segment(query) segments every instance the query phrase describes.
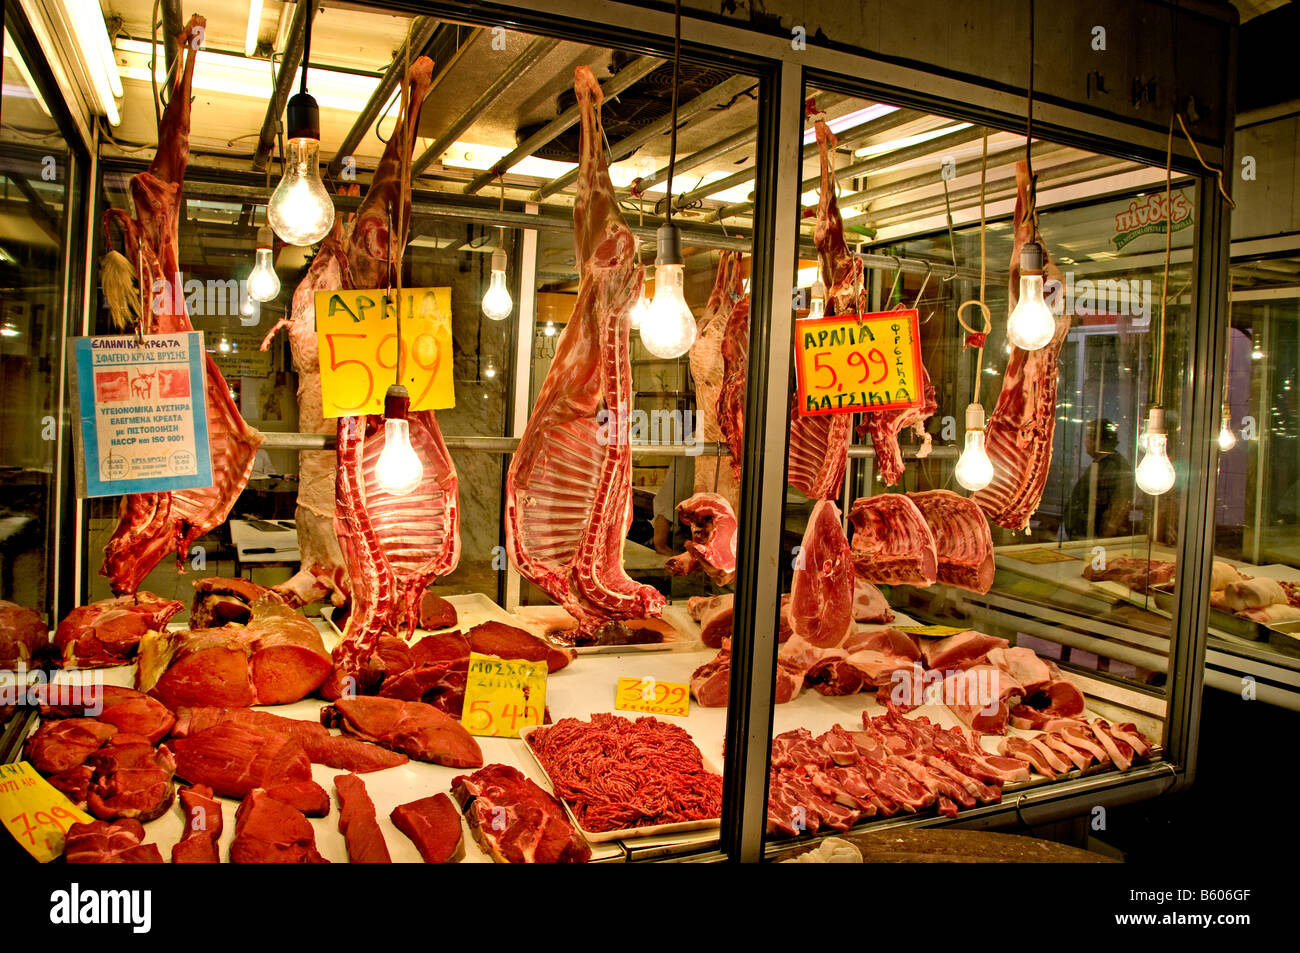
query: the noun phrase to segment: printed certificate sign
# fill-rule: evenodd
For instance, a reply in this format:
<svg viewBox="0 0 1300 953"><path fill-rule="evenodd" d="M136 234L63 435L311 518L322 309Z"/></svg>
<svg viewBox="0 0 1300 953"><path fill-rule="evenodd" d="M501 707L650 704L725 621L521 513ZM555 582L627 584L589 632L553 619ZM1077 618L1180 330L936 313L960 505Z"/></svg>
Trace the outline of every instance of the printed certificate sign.
<svg viewBox="0 0 1300 953"><path fill-rule="evenodd" d="M396 295L382 290L339 290L315 292L315 313L320 359L323 412L324 417L382 413L385 391L395 380L398 351L397 338ZM454 407L450 287L402 289L401 298L402 314L401 329L402 383L409 392L412 410L434 410Z"/></svg>
<svg viewBox="0 0 1300 953"><path fill-rule="evenodd" d="M81 448L78 458L78 483L82 496L95 497L197 488L212 486L211 464L206 409L206 368L202 331L148 336L139 341L132 335L77 338L72 340Z"/></svg>
<svg viewBox="0 0 1300 953"><path fill-rule="evenodd" d="M921 363L918 314L914 309L897 311L796 320L796 366L798 378L798 412L804 416L888 410L922 406L924 399L920 377Z"/></svg>

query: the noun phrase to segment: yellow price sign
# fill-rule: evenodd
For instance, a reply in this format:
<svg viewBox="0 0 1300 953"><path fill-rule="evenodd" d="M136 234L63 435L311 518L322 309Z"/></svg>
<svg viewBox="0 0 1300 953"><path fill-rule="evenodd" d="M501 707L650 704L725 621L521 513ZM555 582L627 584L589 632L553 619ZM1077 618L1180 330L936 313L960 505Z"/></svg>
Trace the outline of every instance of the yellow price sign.
<svg viewBox="0 0 1300 953"><path fill-rule="evenodd" d="M615 705L616 710L636 711L657 715L669 715L685 717L689 715L690 691L688 684L658 681L652 677L646 678L620 677L617 683Z"/></svg>
<svg viewBox="0 0 1300 953"><path fill-rule="evenodd" d="M381 290L334 290L315 293L315 309L324 417L382 413L385 390L394 382L398 356L396 294ZM412 288L401 292L401 335L402 381L411 396L411 410L433 410L454 407L453 363L450 288Z"/></svg>
<svg viewBox="0 0 1300 953"><path fill-rule="evenodd" d="M471 652L466 692L461 719L462 725L473 735L518 738L520 728L543 723L548 669L546 661L508 660Z"/></svg>
<svg viewBox="0 0 1300 953"><path fill-rule="evenodd" d="M1039 548L1020 551L1007 552L1000 554L1008 558L1029 564L1040 565L1068 561L1078 561L1080 557L1057 550Z"/></svg>
<svg viewBox="0 0 1300 953"><path fill-rule="evenodd" d="M946 637L970 631L969 627L962 627L938 625L922 625L920 626L906 626L898 627L898 631L908 634L932 637Z"/></svg>
<svg viewBox="0 0 1300 953"><path fill-rule="evenodd" d="M887 312L796 320L796 365L798 381L798 413L803 416L850 413L919 407L923 402L918 313L914 309Z"/></svg>
<svg viewBox="0 0 1300 953"><path fill-rule="evenodd" d="M0 764L0 821L24 849L40 862L48 862L63 854L66 833L73 824L90 822L92 818L74 805L64 794L53 787L27 762L21 761L9 764Z"/></svg>

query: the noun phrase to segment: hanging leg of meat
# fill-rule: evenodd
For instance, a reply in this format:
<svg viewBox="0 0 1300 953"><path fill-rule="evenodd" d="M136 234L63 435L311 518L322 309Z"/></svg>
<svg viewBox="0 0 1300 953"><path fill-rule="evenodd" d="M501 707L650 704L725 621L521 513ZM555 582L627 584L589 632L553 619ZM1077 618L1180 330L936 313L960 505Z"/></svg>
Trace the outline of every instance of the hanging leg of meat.
<svg viewBox="0 0 1300 953"><path fill-rule="evenodd" d="M1050 343L1035 352L1013 348L1004 376L1002 388L986 428L986 448L995 471L991 485L973 494L972 498L992 521L1011 530L1026 529L1045 489L1051 460L1059 379L1058 357L1072 324L1069 314L1056 317L1056 331ZM1013 309L1018 299L1020 274L1019 259L1021 248L1036 232L1036 212L1025 214L1029 186L1027 166L1021 161L1017 165L1016 225L1012 252L1009 307ZM1045 262L1045 288L1050 296L1052 282L1061 287L1060 270L1050 261Z"/></svg>
<svg viewBox="0 0 1300 953"><path fill-rule="evenodd" d="M719 398L723 387L725 371L723 344L729 317L742 294L741 254L723 251L712 291L700 320L698 337L690 351L689 358L696 396L697 438L707 442L717 442L723 439L719 421ZM739 506L739 488L731 466L724 466L720 458L708 454L695 458L695 493L716 493L726 499L734 511Z"/></svg>
<svg viewBox="0 0 1300 953"><path fill-rule="evenodd" d="M508 472L506 499L507 549L514 567L572 614L586 632L608 620L659 616L665 601L663 594L628 577L623 567L624 540L632 519L631 462L628 428L632 386L629 347L629 312L640 292L643 274L636 258L636 241L623 220L605 162L599 114L601 91L590 70L582 66L575 71L575 89L581 112L581 154L574 213L576 256L581 278L573 313L559 339L553 361Z"/></svg>
<svg viewBox="0 0 1300 953"><path fill-rule="evenodd" d="M191 544L223 522L248 481L262 436L244 421L212 356L206 355L206 399L213 483L211 487L124 497L118 526L105 548L101 574L107 577L115 594L133 593L166 555L175 550L180 571ZM171 96L160 123L157 150L148 170L133 177L130 186L136 217L122 210L110 210L104 217L105 235L111 248L113 224L123 232L127 261L144 263L146 288L154 306L141 314L141 330L145 335L194 331L183 305L176 307L177 294L151 295L156 281L168 289L179 279L178 226L184 177L189 155L190 105L196 43L207 23L202 16L192 16L182 34L174 38L182 64L175 72Z"/></svg>
<svg viewBox="0 0 1300 953"><path fill-rule="evenodd" d="M692 539L685 543L685 552L668 560L666 566L671 575L688 575L697 570L703 570L715 585L722 587L730 585L735 581L737 563L737 520L731 504L720 495L706 492L698 492L677 506L681 521L691 528Z"/></svg>
<svg viewBox="0 0 1300 953"><path fill-rule="evenodd" d="M853 558L841 522L839 510L831 501L822 500L815 505L808 521L792 582L790 612L793 634L817 646L837 645L849 632L853 624L854 578Z"/></svg>
<svg viewBox="0 0 1300 953"><path fill-rule="evenodd" d="M722 439L728 444L731 475L738 501L742 469L744 414L746 383L747 350L749 339L750 296L745 294L736 302L726 320L721 347L723 363L723 377L717 401L717 420Z"/></svg>

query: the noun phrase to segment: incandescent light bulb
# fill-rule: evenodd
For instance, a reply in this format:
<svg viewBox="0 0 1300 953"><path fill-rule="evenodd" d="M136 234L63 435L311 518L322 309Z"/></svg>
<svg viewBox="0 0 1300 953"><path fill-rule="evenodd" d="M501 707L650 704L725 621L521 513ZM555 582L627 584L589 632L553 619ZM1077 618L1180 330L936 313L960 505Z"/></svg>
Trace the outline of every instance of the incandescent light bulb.
<svg viewBox="0 0 1300 953"><path fill-rule="evenodd" d="M1220 451L1225 453L1229 451L1236 445L1237 439L1231 425L1231 417L1229 409L1225 408L1223 414L1221 429L1218 436L1218 444Z"/></svg>
<svg viewBox="0 0 1300 953"><path fill-rule="evenodd" d="M629 326L631 330L636 331L640 329L644 323L649 312L650 300L645 296L644 284L637 301L634 304L629 313Z"/></svg>
<svg viewBox="0 0 1300 953"><path fill-rule="evenodd" d="M272 230L264 225L258 231L257 245L255 255L255 264L248 277L248 292L252 298L264 302L272 300L278 296L281 286L272 258L273 249L272 242Z"/></svg>
<svg viewBox="0 0 1300 953"><path fill-rule="evenodd" d="M825 287L822 281L819 279L814 281L811 287L811 295L809 311L807 317L812 319L825 317Z"/></svg>
<svg viewBox="0 0 1300 953"><path fill-rule="evenodd" d="M1166 493L1173 487L1175 480L1175 470L1167 455L1167 436L1165 431L1163 408L1151 408L1144 445L1145 455L1138 465L1135 474L1137 486L1148 495L1157 496Z"/></svg>
<svg viewBox="0 0 1300 953"><path fill-rule="evenodd" d="M319 111L315 99L308 94L300 92L289 99L286 125L288 134L284 175L271 197L267 210L268 220L276 235L289 244L300 246L312 245L325 237L333 226L336 211L320 177L318 156L320 143Z"/></svg>
<svg viewBox="0 0 1300 953"><path fill-rule="evenodd" d="M1020 260L1020 286L1017 304L1010 314L1007 323L1007 336L1010 344L1027 351L1038 350L1050 343L1056 331L1055 318L1044 300L1043 249L1037 242L1028 242L1022 248Z"/></svg>
<svg viewBox="0 0 1300 953"><path fill-rule="evenodd" d="M421 482L423 475L423 466L411 443L407 414L409 407L409 396L406 388L400 385L393 385L388 388L385 398L385 442L376 465L375 474L378 486L394 496L405 496L414 490Z"/></svg>
<svg viewBox="0 0 1300 953"><path fill-rule="evenodd" d="M680 233L675 226L665 225L658 229L658 251L655 275L655 294L640 329L642 343L653 356L666 359L679 357L687 353L695 340L697 332L696 321L684 298L684 268L680 247Z"/></svg>
<svg viewBox="0 0 1300 953"><path fill-rule="evenodd" d="M507 257L503 250L493 251L489 286L482 300L482 310L484 315L491 320L504 320L510 316L513 308L513 303L506 284Z"/></svg>
<svg viewBox="0 0 1300 953"><path fill-rule="evenodd" d="M966 431L964 448L957 462L954 474L957 482L969 491L977 491L985 488L992 482L994 470L985 448L985 419L983 405L972 403L966 408Z"/></svg>

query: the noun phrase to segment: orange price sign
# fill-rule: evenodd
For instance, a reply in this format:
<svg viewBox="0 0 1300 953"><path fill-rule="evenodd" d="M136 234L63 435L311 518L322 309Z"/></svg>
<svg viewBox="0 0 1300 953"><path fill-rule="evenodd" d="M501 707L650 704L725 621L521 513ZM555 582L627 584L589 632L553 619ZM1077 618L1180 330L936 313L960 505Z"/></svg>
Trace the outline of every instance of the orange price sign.
<svg viewBox="0 0 1300 953"><path fill-rule="evenodd" d="M483 736L518 737L521 728L542 723L545 709L546 683L548 668L546 661L511 660L471 653L461 724L472 734Z"/></svg>
<svg viewBox="0 0 1300 953"><path fill-rule="evenodd" d="M914 310L897 311L796 320L796 364L798 380L798 409L801 416L836 414L918 407L925 401L920 382L921 362L918 313Z"/></svg>
<svg viewBox="0 0 1300 953"><path fill-rule="evenodd" d="M398 358L396 294L380 290L316 291L315 310L324 417L382 413L385 389L394 382ZM450 288L404 288L401 295L401 335L402 381L411 395L411 410L433 410L454 407Z"/></svg>
<svg viewBox="0 0 1300 953"><path fill-rule="evenodd" d="M659 681L652 677L642 678L620 677L617 684L615 703L616 710L635 711L658 715L671 715L685 717L689 715L690 687L686 684Z"/></svg>
<svg viewBox="0 0 1300 953"><path fill-rule="evenodd" d="M90 822L92 818L72 804L67 797L43 779L29 763L21 762L0 765L0 822L23 848L41 863L51 861L63 853L66 833L73 824Z"/></svg>

